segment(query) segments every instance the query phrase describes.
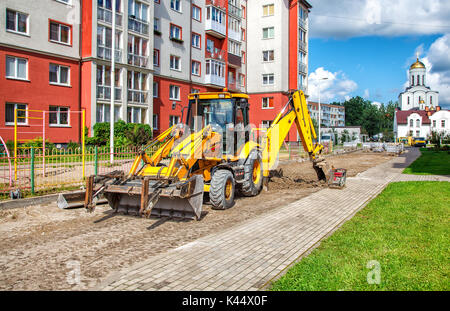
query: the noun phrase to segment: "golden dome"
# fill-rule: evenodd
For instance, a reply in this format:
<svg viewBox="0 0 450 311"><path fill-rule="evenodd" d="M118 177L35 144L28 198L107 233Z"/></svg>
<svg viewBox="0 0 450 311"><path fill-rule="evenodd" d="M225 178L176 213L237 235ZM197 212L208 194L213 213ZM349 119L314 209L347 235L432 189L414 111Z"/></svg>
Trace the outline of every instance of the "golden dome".
<svg viewBox="0 0 450 311"><path fill-rule="evenodd" d="M421 62L420 62L418 58L417 58L416 62L411 65L410 68L410 69L421 68L425 68L425 65Z"/></svg>

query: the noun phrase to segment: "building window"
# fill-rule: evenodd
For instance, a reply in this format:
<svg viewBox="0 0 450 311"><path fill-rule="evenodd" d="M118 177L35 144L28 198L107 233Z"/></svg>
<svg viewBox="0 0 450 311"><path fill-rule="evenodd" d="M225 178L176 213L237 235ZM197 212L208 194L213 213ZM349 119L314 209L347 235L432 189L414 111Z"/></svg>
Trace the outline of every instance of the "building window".
<svg viewBox="0 0 450 311"><path fill-rule="evenodd" d="M436 120L433 120L433 127L436 127Z"/></svg>
<svg viewBox="0 0 450 311"><path fill-rule="evenodd" d="M54 64L50 64L49 67L49 82L52 84L67 85L65 86L70 85L70 68L68 67L63 66Z"/></svg>
<svg viewBox="0 0 450 311"><path fill-rule="evenodd" d="M441 128L445 128L445 120L441 120Z"/></svg>
<svg viewBox="0 0 450 311"><path fill-rule="evenodd" d="M200 93L200 90L198 89L192 88L191 91L192 94L199 93Z"/></svg>
<svg viewBox="0 0 450 311"><path fill-rule="evenodd" d="M247 63L246 62L246 55L245 51L241 51L242 58L241 56L242 65L243 64Z"/></svg>
<svg viewBox="0 0 450 311"><path fill-rule="evenodd" d="M420 83L420 79L418 74L417 76L417 85L421 84Z"/></svg>
<svg viewBox="0 0 450 311"><path fill-rule="evenodd" d="M267 51L263 51L263 60L264 62L273 61L274 59L274 50L269 50Z"/></svg>
<svg viewBox="0 0 450 311"><path fill-rule="evenodd" d="M157 67L161 66L160 65L160 51L158 49L154 49L153 58L153 65Z"/></svg>
<svg viewBox="0 0 450 311"><path fill-rule="evenodd" d="M96 122L110 122L110 105L108 104L97 104L96 113ZM120 112L121 108L119 106L115 106L114 109L114 121L118 121L120 118Z"/></svg>
<svg viewBox="0 0 450 311"><path fill-rule="evenodd" d="M171 126L178 124L180 119L180 117L178 116L169 116L169 127L173 127Z"/></svg>
<svg viewBox="0 0 450 311"><path fill-rule="evenodd" d="M418 118L416 121L416 127L420 127L420 121Z"/></svg>
<svg viewBox="0 0 450 311"><path fill-rule="evenodd" d="M130 123L145 123L146 108L134 107L127 107L127 122Z"/></svg>
<svg viewBox="0 0 450 311"><path fill-rule="evenodd" d="M261 127L264 128L269 128L271 126L272 122L272 120L262 120L261 123Z"/></svg>
<svg viewBox="0 0 450 311"><path fill-rule="evenodd" d="M239 79L240 85L241 87L245 87L245 75L243 74L239 74Z"/></svg>
<svg viewBox="0 0 450 311"><path fill-rule="evenodd" d="M269 39L274 38L274 27L265 27L267 28L263 28L263 39Z"/></svg>
<svg viewBox="0 0 450 311"><path fill-rule="evenodd" d="M172 100L180 100L180 87L175 85L170 85L169 90L169 99Z"/></svg>
<svg viewBox="0 0 450 311"><path fill-rule="evenodd" d="M49 31L49 35L50 41L58 43L67 44L71 44L71 26L65 25L57 22L51 21L50 22Z"/></svg>
<svg viewBox="0 0 450 311"><path fill-rule="evenodd" d="M410 102L410 97L408 95L407 99L407 103L409 106Z"/></svg>
<svg viewBox="0 0 450 311"><path fill-rule="evenodd" d="M69 125L69 108L67 107L50 106L49 111L49 124L51 125L55 125L60 126Z"/></svg>
<svg viewBox="0 0 450 311"><path fill-rule="evenodd" d="M154 98L158 98L159 96L159 83L157 82L153 82L153 96Z"/></svg>
<svg viewBox="0 0 450 311"><path fill-rule="evenodd" d="M170 69L180 71L181 69L180 62L180 58L179 56L171 55L170 58Z"/></svg>
<svg viewBox="0 0 450 311"><path fill-rule="evenodd" d="M244 41L246 40L246 33L245 29L241 28L241 40Z"/></svg>
<svg viewBox="0 0 450 311"><path fill-rule="evenodd" d="M431 95L430 98L430 106L433 106L432 97Z"/></svg>
<svg viewBox="0 0 450 311"><path fill-rule="evenodd" d="M8 9L6 11L6 30L11 31L23 34L28 34L28 15L26 14L15 11Z"/></svg>
<svg viewBox="0 0 450 311"><path fill-rule="evenodd" d="M129 23L129 29L136 30L134 31L142 32L141 30L142 24L136 23L135 22L136 19L141 21L148 22L149 15L148 12L148 5L142 3L135 0L129 0L128 5L128 14L133 20L133 22L131 26ZM145 30L144 33L146 33Z"/></svg>
<svg viewBox="0 0 450 311"><path fill-rule="evenodd" d="M274 83L274 74L263 74L263 85L273 85Z"/></svg>
<svg viewBox="0 0 450 311"><path fill-rule="evenodd" d="M241 55L241 44L232 40L228 40L228 52L232 54L240 57Z"/></svg>
<svg viewBox="0 0 450 311"><path fill-rule="evenodd" d="M17 111L17 124L27 124L27 104L11 103L6 103L5 108L5 124L10 125L14 125L14 120L15 116L14 114L15 108Z"/></svg>
<svg viewBox="0 0 450 311"><path fill-rule="evenodd" d="M7 78L16 79L27 80L28 76L28 61L27 59L9 56L6 56L6 76Z"/></svg>
<svg viewBox="0 0 450 311"><path fill-rule="evenodd" d="M179 0L171 0L171 5L170 3L171 9L172 9L176 11L181 12L181 1Z"/></svg>
<svg viewBox="0 0 450 311"><path fill-rule="evenodd" d="M192 18L198 21L201 21L201 9L197 6L193 5L192 8Z"/></svg>
<svg viewBox="0 0 450 311"><path fill-rule="evenodd" d="M176 25L172 24L170 24L170 39L182 40L182 28Z"/></svg>
<svg viewBox="0 0 450 311"><path fill-rule="evenodd" d="M193 59L192 64L192 73L193 75L200 76L201 74L201 63L197 61L194 61Z"/></svg>
<svg viewBox="0 0 450 311"><path fill-rule="evenodd" d="M160 0L155 0L153 1L157 4L160 4Z"/></svg>
<svg viewBox="0 0 450 311"><path fill-rule="evenodd" d="M148 40L142 38L137 36L129 35L128 36L128 64L137 65L135 66L145 67L147 66L148 44Z"/></svg>
<svg viewBox="0 0 450 311"><path fill-rule="evenodd" d="M413 127L413 121L411 118L409 122L410 127Z"/></svg>
<svg viewBox="0 0 450 311"><path fill-rule="evenodd" d="M262 100L262 108L265 109L270 109L274 108L274 98L272 97L263 97Z"/></svg>
<svg viewBox="0 0 450 311"><path fill-rule="evenodd" d="M158 130L158 123L159 119L157 114L153 114L153 130Z"/></svg>
<svg viewBox="0 0 450 311"><path fill-rule="evenodd" d="M420 131L418 130L416 130L416 137L419 137L420 135Z"/></svg>
<svg viewBox="0 0 450 311"><path fill-rule="evenodd" d="M201 37L200 35L196 33L192 33L192 46L199 49L201 48Z"/></svg>
<svg viewBox="0 0 450 311"><path fill-rule="evenodd" d="M263 5L263 16L273 16L274 14L274 4L271 4L267 5Z"/></svg>
<svg viewBox="0 0 450 311"><path fill-rule="evenodd" d="M159 18L154 18L154 30L159 31L160 31L160 22Z"/></svg>
<svg viewBox="0 0 450 311"><path fill-rule="evenodd" d="M246 17L246 7L245 6L241 6L241 11L242 15L241 13L243 19L247 18Z"/></svg>

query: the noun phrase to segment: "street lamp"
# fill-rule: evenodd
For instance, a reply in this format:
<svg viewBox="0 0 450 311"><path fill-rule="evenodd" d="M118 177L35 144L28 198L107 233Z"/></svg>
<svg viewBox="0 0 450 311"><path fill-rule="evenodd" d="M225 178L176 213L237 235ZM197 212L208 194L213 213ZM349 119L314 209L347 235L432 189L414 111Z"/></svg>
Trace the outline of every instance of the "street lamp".
<svg viewBox="0 0 450 311"><path fill-rule="evenodd" d="M319 145L321 142L321 114L320 97L320 90L321 82L322 80L326 80L329 78L325 77L319 79L318 90L319 95L318 96L318 106L319 110L318 112L319 116L318 123L318 134L319 140L318 138Z"/></svg>

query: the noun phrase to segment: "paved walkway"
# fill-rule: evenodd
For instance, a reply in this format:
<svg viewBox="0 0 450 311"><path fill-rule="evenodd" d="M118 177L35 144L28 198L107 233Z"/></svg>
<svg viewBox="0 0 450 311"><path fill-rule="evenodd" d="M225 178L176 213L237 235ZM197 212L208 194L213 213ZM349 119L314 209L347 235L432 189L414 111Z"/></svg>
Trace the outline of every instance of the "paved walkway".
<svg viewBox="0 0 450 311"><path fill-rule="evenodd" d="M410 149L409 152L359 174L355 177L347 179L347 186L343 189L324 189L300 200L218 233L209 235L167 252L150 257L142 262L111 276L96 288L103 290L258 290L266 287L270 281L279 277L289 267L319 244L321 240L333 232L383 190L389 182L399 180L402 170L420 155L418 149Z"/></svg>

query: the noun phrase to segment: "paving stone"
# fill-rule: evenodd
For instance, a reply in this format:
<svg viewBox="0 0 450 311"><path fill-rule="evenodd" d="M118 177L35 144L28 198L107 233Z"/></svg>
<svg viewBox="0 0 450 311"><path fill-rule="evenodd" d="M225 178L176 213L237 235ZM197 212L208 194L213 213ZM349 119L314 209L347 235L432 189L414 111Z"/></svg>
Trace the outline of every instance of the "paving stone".
<svg viewBox="0 0 450 311"><path fill-rule="evenodd" d="M401 174L402 170L415 160L420 154L415 148L408 152L385 163L379 165L348 179L346 187L341 190L325 188L293 203L254 218L229 229L203 237L193 242L157 255L150 257L137 265L119 273L108 282L101 285L98 289L120 290L124 289L157 290L256 290L287 271L286 267L299 260L304 253L319 245L321 240L338 228L384 189L390 181L411 180L435 180L450 181L450 176L421 176Z"/></svg>

